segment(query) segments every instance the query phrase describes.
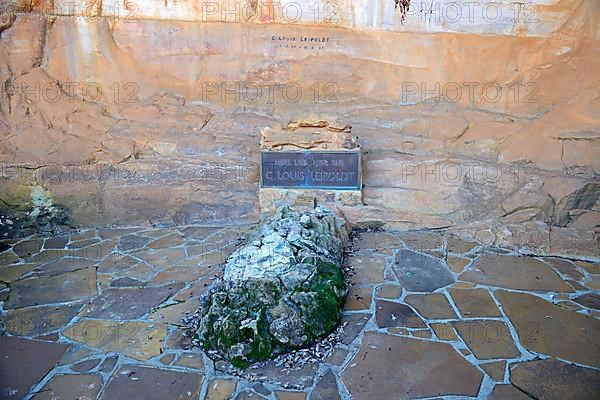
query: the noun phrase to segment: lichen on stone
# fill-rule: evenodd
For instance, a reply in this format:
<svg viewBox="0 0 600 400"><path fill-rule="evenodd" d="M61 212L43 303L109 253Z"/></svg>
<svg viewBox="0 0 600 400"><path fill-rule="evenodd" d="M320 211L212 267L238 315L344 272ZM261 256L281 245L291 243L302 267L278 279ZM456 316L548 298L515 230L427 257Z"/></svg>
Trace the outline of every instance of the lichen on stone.
<svg viewBox="0 0 600 400"><path fill-rule="evenodd" d="M320 208L302 212L283 208L272 218L258 226L249 236L247 243L232 254L227 261L223 278L201 300L201 306L198 312L199 321L189 324L193 334L207 350L211 350L238 367L244 367L252 362L266 360L280 354L306 346L333 330L339 322L347 288L341 266L344 249L348 242L348 231L344 221L331 212Z"/></svg>

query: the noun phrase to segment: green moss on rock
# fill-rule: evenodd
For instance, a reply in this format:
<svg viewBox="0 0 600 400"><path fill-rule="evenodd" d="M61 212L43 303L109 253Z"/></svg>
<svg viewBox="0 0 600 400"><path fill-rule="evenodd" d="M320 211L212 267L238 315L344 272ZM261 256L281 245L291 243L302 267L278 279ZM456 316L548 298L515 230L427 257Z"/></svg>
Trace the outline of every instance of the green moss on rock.
<svg viewBox="0 0 600 400"><path fill-rule="evenodd" d="M343 273L340 267L343 253L348 237L344 222L328 211L318 210L306 214L284 209L274 218L259 226L249 239L247 245L241 247L228 259L224 280L220 282L202 299L200 324L195 333L207 349L214 350L237 367L244 367L252 362L265 360L282 353L308 345L315 340L329 333L339 322L347 289Z"/></svg>

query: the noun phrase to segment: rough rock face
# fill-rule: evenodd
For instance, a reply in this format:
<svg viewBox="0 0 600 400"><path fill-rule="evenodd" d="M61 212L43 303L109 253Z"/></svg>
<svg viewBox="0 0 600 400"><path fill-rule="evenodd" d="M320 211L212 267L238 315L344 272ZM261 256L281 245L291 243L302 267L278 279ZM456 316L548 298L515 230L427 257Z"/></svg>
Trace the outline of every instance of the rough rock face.
<svg viewBox="0 0 600 400"><path fill-rule="evenodd" d="M348 206L340 209L352 224L378 223L394 229L447 228L490 244L534 254L600 259L600 204L598 200L599 140L598 88L600 84L600 2L585 0L532 0L523 5L486 0L469 7L463 3L455 20L456 1L413 2L404 22L394 8L394 0L323 2L316 19L313 0L292 2L272 15L263 2L218 2L216 10L204 9L202 1L180 2L94 2L86 0L74 8L61 1L19 1L0 4L0 214L11 216L17 204L33 210L31 191L40 186L52 197L53 204L64 208L74 226L99 226L155 223L229 225L258 222L259 132L284 127L292 120L343 121L353 127L362 151L364 207ZM297 22L293 16L297 4L302 9ZM312 44L299 48L302 39ZM228 14L238 8L242 14Z"/></svg>
<svg viewBox="0 0 600 400"><path fill-rule="evenodd" d="M198 326L191 326L206 349L214 350L237 366L245 366L248 362L264 360L287 351L304 346L329 332L338 324L346 291L346 286L341 268L344 247L349 238L344 221L327 210L318 209L308 212L293 211L284 207L276 216L262 224L250 235L248 243L232 254L227 262L223 280L201 300L201 319Z"/></svg>

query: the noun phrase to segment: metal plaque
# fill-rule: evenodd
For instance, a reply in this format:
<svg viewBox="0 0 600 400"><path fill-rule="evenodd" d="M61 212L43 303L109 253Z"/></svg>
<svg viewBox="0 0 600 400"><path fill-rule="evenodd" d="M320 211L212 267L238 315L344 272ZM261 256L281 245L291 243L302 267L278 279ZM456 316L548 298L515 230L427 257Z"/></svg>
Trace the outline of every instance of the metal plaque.
<svg viewBox="0 0 600 400"><path fill-rule="evenodd" d="M361 173L360 152L334 151L302 151L298 152L262 151L261 156L261 187L268 188L294 188L317 189L348 190L361 190Z"/></svg>

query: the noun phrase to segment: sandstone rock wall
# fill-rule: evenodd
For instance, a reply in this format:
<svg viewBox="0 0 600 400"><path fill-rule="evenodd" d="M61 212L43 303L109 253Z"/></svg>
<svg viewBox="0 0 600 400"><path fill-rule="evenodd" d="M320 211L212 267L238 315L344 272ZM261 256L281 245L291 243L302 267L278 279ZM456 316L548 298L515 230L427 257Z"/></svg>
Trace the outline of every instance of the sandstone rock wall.
<svg viewBox="0 0 600 400"><path fill-rule="evenodd" d="M258 220L258 147L261 128L284 126L291 120L319 119L351 124L363 150L364 206L342 210L353 223L383 222L396 227L447 227L491 242L532 252L597 258L599 141L598 88L600 84L599 3L580 0L533 0L515 17L514 3L500 2L500 19L495 18L493 2L485 1L470 11L463 3L459 20L451 15L451 1L432 2L429 10L415 1L403 25L391 2L344 1L319 4L320 11L336 10L337 21L315 19L308 2L284 3L288 14L278 16L274 9L259 16L260 2L239 3L239 9L255 9L253 16L239 21L223 18L222 11L236 9L236 3L166 2L118 2L82 2L74 8L58 1L8 4L0 22L0 121L1 201L4 210L31 210L33 190L46 192L55 204L67 209L74 225L165 223L233 224ZM289 19L295 6L302 10L300 19Z"/></svg>

